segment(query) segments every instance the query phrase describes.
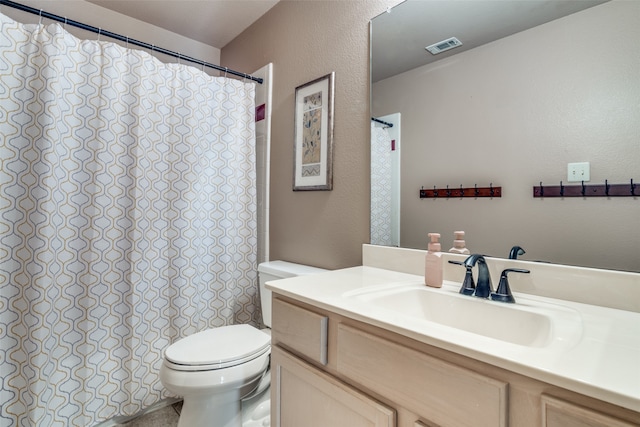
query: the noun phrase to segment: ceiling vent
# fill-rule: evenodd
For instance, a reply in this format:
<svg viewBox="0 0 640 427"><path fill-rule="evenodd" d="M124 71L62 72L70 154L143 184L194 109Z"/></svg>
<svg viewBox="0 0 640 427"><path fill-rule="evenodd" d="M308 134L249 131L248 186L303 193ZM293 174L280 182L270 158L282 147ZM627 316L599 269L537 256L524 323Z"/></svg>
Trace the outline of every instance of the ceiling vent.
<svg viewBox="0 0 640 427"><path fill-rule="evenodd" d="M463 45L456 37L451 37L451 38L444 40L426 47L425 49L429 51L431 54L435 55L451 49Z"/></svg>

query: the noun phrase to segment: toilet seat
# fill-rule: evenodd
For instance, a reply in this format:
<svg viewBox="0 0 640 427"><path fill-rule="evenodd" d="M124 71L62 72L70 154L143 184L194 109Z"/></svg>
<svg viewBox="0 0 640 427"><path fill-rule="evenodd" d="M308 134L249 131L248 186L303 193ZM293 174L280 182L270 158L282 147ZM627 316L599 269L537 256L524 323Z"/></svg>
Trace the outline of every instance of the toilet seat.
<svg viewBox="0 0 640 427"><path fill-rule="evenodd" d="M242 364L261 356L270 350L270 336L259 330L249 325L232 325L202 331L179 340L167 348L164 355L164 363L169 368L181 371L201 371L222 369Z"/></svg>

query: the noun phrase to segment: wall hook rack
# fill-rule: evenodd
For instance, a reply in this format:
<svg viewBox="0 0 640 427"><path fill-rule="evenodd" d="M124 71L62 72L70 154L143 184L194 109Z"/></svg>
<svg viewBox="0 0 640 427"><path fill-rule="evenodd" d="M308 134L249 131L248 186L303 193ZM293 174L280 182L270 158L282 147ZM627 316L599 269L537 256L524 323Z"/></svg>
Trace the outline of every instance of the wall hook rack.
<svg viewBox="0 0 640 427"><path fill-rule="evenodd" d="M438 188L435 186L431 189L425 189L423 186L419 191L419 195L421 199L428 198L497 198L501 197L502 187L494 187L492 183L490 183L489 187L478 187L476 183L473 187L464 187L461 185L457 188L452 189L448 184L445 188Z"/></svg>
<svg viewBox="0 0 640 427"><path fill-rule="evenodd" d="M559 185L545 186L541 181L539 185L533 187L533 198L556 197L636 197L640 196L640 191L637 186L631 178L630 183L624 184L610 184L606 179L604 184L585 184L583 180L579 185L564 185L561 180Z"/></svg>

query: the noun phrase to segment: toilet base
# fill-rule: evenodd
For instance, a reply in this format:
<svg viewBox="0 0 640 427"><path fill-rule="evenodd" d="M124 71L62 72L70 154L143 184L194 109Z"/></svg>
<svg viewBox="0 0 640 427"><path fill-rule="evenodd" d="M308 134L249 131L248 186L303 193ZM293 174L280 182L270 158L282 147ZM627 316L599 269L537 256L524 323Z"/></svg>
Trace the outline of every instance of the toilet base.
<svg viewBox="0 0 640 427"><path fill-rule="evenodd" d="M211 393L204 393L197 389L182 388L183 394L183 404L179 420L178 427L243 427L243 399L253 400L253 398L269 392L268 388L270 377L267 368L269 359L267 355L262 362L257 361L260 368L255 372L261 372L261 375L256 375L251 378L246 378L244 384L228 388L225 392Z"/></svg>
<svg viewBox="0 0 640 427"><path fill-rule="evenodd" d="M178 424L178 427L242 427L241 397L239 394L219 399L208 396L185 396Z"/></svg>

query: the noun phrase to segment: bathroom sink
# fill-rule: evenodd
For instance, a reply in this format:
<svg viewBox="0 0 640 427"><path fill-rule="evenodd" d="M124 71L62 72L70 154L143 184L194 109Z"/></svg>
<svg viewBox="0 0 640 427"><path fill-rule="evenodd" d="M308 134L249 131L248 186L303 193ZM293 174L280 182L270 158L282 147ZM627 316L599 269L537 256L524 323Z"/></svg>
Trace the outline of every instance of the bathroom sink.
<svg viewBox="0 0 640 427"><path fill-rule="evenodd" d="M475 334L513 344L531 347L546 347L556 342L565 345L577 341L580 335L581 323L579 314L571 309L558 305L520 297L514 305L462 295L452 290L429 288L423 285L408 285L390 288L356 292L349 296L368 305L383 310L399 317L420 322L431 322Z"/></svg>

